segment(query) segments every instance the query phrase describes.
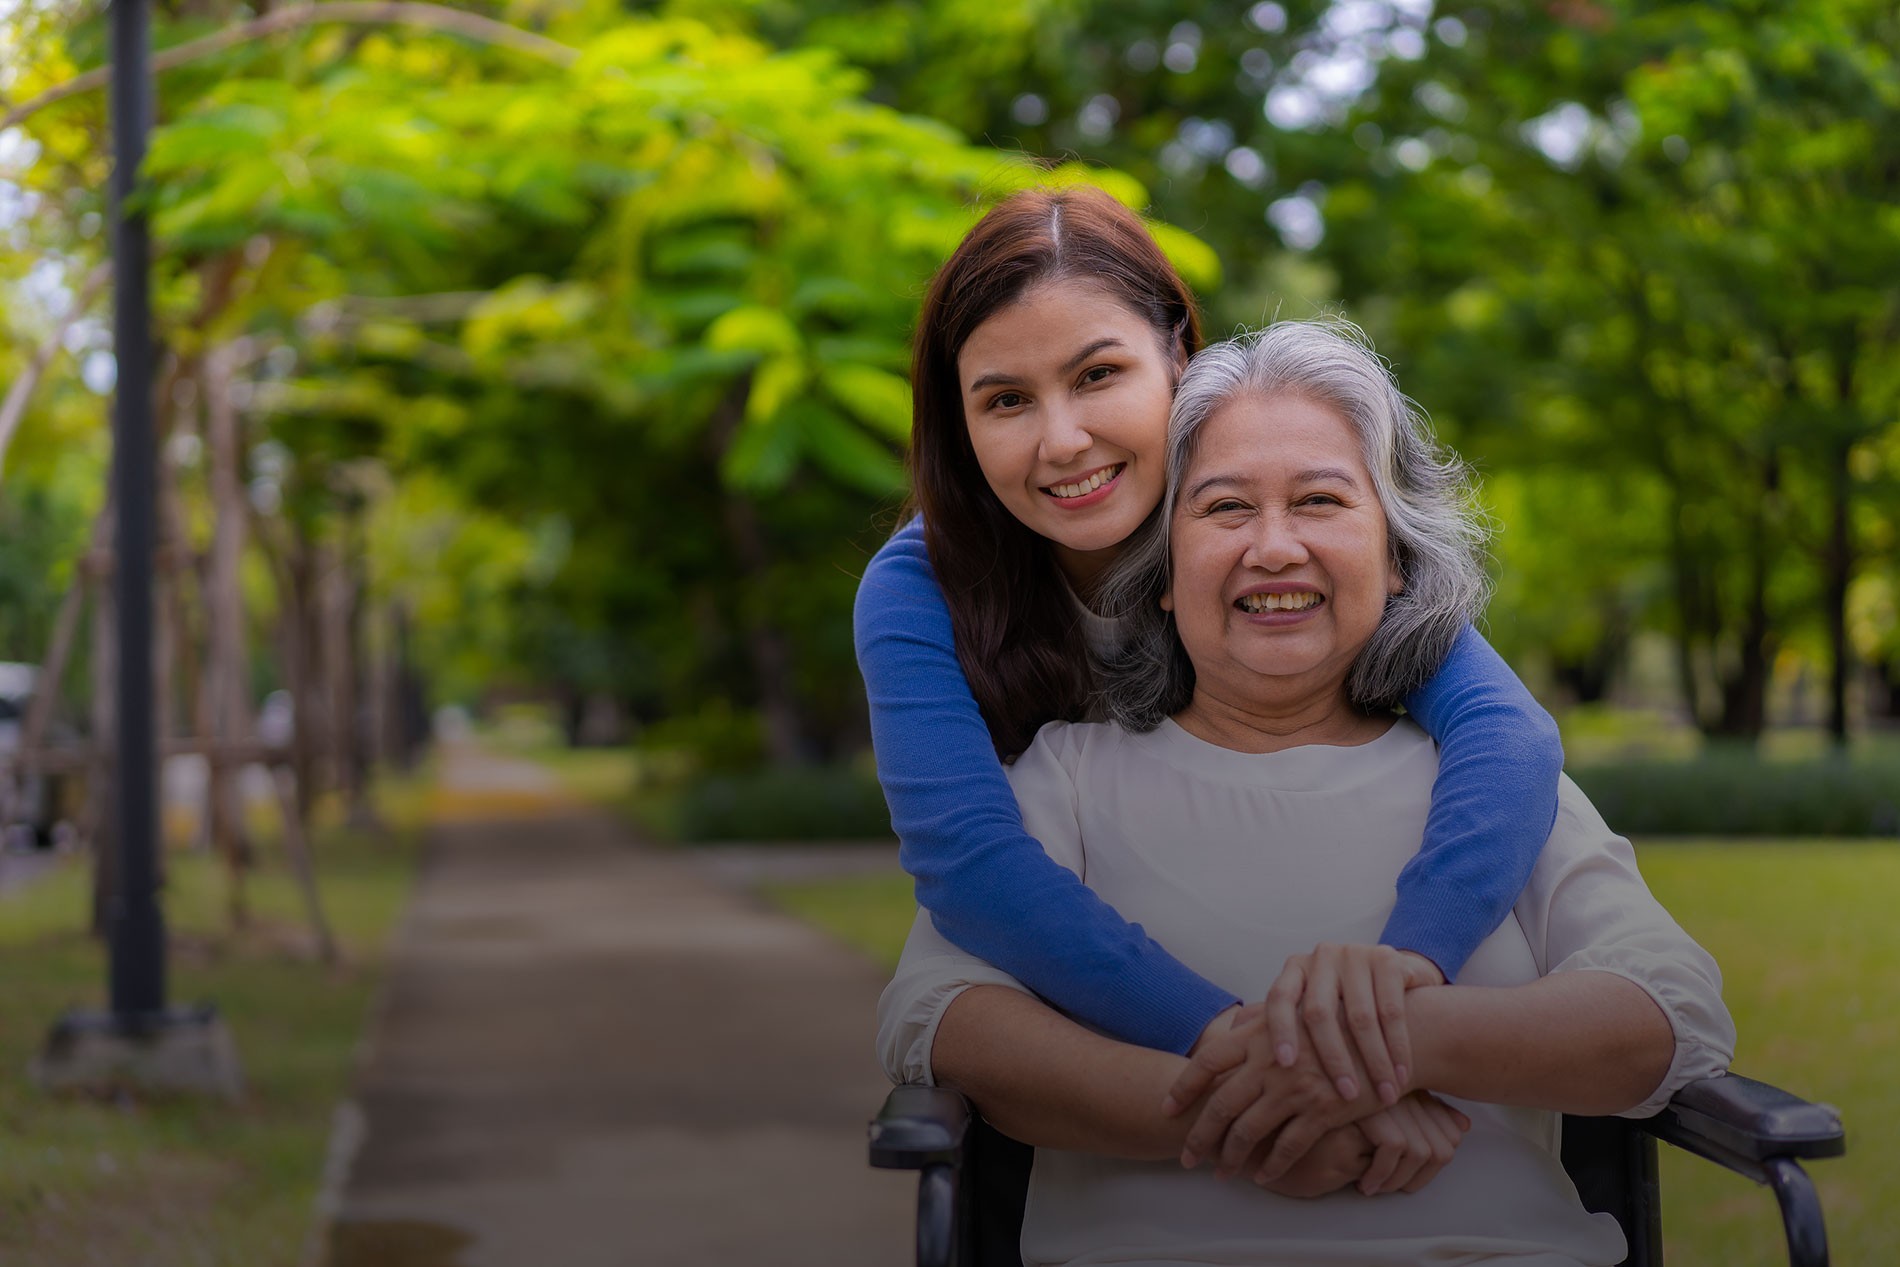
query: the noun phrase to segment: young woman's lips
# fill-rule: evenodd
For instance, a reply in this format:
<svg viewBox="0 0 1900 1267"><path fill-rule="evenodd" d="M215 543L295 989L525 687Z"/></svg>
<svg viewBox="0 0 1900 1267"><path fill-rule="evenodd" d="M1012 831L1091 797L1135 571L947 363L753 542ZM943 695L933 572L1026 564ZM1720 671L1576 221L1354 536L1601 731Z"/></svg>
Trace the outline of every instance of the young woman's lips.
<svg viewBox="0 0 1900 1267"><path fill-rule="evenodd" d="M1092 491L1075 497L1063 497L1053 491L1054 486L1045 486L1040 490L1058 507L1067 510L1077 510L1095 505L1106 499L1118 486L1120 480L1126 471L1126 462L1102 469L1113 470L1114 474ZM1091 477L1096 472L1090 472Z"/></svg>

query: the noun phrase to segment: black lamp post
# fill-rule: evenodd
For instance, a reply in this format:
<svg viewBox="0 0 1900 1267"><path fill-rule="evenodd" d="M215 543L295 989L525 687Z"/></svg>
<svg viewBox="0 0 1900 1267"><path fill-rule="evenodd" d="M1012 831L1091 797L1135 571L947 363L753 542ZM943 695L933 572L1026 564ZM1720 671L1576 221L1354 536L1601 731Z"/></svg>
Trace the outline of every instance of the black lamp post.
<svg viewBox="0 0 1900 1267"><path fill-rule="evenodd" d="M109 911L111 1011L122 1028L149 1024L163 1013L166 999L165 930L157 895L153 633L153 546L156 538L155 445L152 396L153 348L149 303L149 236L146 214L131 206L151 124L153 95L149 63L149 0L113 0L110 107L115 159L111 181L114 271L114 349L117 365L113 418L116 525L114 585L118 619L116 786L112 840L119 851L118 887Z"/></svg>
<svg viewBox="0 0 1900 1267"><path fill-rule="evenodd" d="M117 665L117 734L113 778L111 846L118 850L117 882L107 913L110 1007L106 1013L73 1011L56 1022L32 1071L37 1082L51 1089L115 1090L125 1088L202 1092L234 1098L242 1093L241 1075L228 1031L211 1006L167 1008L165 927L158 896L155 712L153 658L153 579L156 532L156 442L153 421L153 348L149 296L149 240L146 216L132 205L153 114L148 0L112 0L110 109L115 158L110 188L113 220L115 385L113 495L116 505L114 586L119 623Z"/></svg>

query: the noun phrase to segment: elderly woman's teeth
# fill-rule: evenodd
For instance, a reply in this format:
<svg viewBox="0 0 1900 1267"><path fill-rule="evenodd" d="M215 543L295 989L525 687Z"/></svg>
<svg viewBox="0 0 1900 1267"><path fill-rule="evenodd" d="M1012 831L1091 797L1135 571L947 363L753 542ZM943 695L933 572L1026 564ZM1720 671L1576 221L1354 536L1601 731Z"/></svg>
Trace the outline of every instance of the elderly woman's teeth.
<svg viewBox="0 0 1900 1267"><path fill-rule="evenodd" d="M1097 489L1120 474L1126 464L1118 464L1095 473L1087 479L1078 482L1048 486L1047 491L1060 498L1070 498L1082 496Z"/></svg>
<svg viewBox="0 0 1900 1267"><path fill-rule="evenodd" d="M1262 593L1246 595L1237 600L1237 605L1243 610L1251 614L1275 611L1295 611L1308 609L1321 601L1321 595L1316 592L1305 591L1290 593Z"/></svg>

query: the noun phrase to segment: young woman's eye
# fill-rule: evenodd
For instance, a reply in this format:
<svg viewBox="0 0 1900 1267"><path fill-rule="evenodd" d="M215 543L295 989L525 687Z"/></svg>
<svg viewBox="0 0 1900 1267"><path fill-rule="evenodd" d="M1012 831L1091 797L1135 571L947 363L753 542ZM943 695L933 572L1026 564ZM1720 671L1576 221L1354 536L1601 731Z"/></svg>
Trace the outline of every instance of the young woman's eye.
<svg viewBox="0 0 1900 1267"><path fill-rule="evenodd" d="M1099 383L1113 376L1115 372L1115 367L1103 365L1093 367L1085 371L1081 377L1081 381L1084 385Z"/></svg>
<svg viewBox="0 0 1900 1267"><path fill-rule="evenodd" d="M992 399L989 408L1007 410L1018 408L1026 402L1026 397L1019 393L1011 391L1002 393Z"/></svg>

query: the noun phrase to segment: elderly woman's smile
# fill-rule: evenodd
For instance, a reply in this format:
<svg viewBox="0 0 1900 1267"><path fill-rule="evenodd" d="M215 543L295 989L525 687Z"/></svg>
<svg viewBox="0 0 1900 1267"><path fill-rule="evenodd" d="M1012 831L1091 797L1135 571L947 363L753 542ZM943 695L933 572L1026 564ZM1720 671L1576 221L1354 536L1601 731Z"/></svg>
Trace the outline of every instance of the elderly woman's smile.
<svg viewBox="0 0 1900 1267"><path fill-rule="evenodd" d="M1379 624L1387 596L1400 586L1388 544L1385 519L1355 431L1334 408L1299 396L1244 394L1230 401L1207 419L1183 482L1171 525L1173 581L1161 604L1174 613L1180 640L1197 667L1196 702L1272 712L1337 707L1343 698L1347 673Z"/></svg>

